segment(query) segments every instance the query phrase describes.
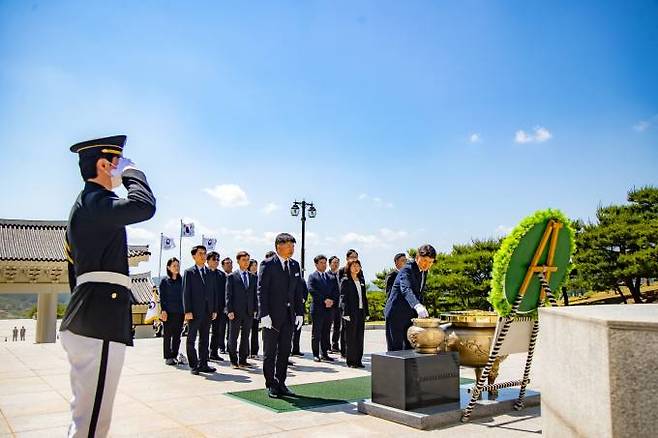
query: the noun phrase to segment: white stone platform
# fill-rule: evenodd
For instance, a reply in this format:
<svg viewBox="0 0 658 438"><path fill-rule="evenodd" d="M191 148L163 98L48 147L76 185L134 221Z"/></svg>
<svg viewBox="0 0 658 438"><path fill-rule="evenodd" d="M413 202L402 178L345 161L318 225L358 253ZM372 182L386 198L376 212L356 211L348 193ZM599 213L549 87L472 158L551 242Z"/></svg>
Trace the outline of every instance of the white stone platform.
<svg viewBox="0 0 658 438"><path fill-rule="evenodd" d="M178 369L164 365L162 358L162 339L137 339L134 347L128 349L115 406L110 435L114 437L203 437L281 436L286 438L303 437L419 436L460 437L536 437L541 431L538 407L493 418L486 418L450 428L425 432L359 413L355 403L296 412L276 413L226 396L225 392L261 388L265 387L260 360L255 360L256 369L250 372L231 369L226 362L218 366L218 373L213 376L192 376L185 367ZM0 320L0 437L63 437L70 419L68 402L70 395L67 360L60 344L33 344L34 320ZM306 329L302 335L302 350L307 352L306 358L292 358L297 365L290 369L289 385L347 378L368 375L369 370L349 369L342 360L332 364L312 362L310 353L310 332ZM501 379L519 378L526 356L518 355L507 359L501 367ZM385 351L384 330L367 330L366 335L366 353ZM10 333L12 326L24 324L27 329L27 342L4 342L4 333ZM475 378L472 369L461 370L463 377ZM369 365L369 353L363 362Z"/></svg>

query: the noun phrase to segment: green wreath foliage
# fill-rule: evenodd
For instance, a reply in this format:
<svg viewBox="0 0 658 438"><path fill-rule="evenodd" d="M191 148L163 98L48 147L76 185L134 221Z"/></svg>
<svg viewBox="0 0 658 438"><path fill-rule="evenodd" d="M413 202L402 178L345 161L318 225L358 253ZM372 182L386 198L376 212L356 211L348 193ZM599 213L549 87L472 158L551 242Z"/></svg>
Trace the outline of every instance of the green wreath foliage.
<svg viewBox="0 0 658 438"><path fill-rule="evenodd" d="M503 241L499 250L494 257L491 285L491 289L488 300L499 315L503 317L509 315L512 309L512 303L508 303L504 288L507 271L513 254L522 239L528 231L538 224L552 219L562 223L569 236L570 254L573 255L575 248L575 232L571 222L566 215L559 210L555 209L546 209L537 211L521 221ZM558 290L569 276L565 275L559 285L553 289ZM537 309L530 316L537 317ZM567 268L567 273L572 269L571 263Z"/></svg>

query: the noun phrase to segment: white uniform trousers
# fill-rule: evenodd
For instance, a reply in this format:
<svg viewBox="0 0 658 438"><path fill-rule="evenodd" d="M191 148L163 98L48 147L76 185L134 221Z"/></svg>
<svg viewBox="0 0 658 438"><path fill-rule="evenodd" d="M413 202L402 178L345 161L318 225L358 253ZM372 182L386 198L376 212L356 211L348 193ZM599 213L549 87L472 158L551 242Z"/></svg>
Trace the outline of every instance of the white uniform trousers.
<svg viewBox="0 0 658 438"><path fill-rule="evenodd" d="M125 355L125 344L77 335L69 331L63 331L60 335L61 343L67 354L71 368L70 377L72 392L71 407L72 419L68 433L68 437L106 437L109 431L114 400Z"/></svg>

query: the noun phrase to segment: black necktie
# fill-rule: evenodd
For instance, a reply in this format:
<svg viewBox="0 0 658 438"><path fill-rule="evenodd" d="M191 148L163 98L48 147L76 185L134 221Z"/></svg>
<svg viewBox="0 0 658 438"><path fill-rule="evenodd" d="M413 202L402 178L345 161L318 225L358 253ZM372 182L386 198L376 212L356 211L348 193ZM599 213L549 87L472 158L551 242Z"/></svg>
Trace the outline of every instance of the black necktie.
<svg viewBox="0 0 658 438"><path fill-rule="evenodd" d="M205 268L199 268L199 272L203 283L205 284L204 269Z"/></svg>
<svg viewBox="0 0 658 438"><path fill-rule="evenodd" d="M290 274L288 262L288 260L285 260L284 263L284 272L289 276Z"/></svg>

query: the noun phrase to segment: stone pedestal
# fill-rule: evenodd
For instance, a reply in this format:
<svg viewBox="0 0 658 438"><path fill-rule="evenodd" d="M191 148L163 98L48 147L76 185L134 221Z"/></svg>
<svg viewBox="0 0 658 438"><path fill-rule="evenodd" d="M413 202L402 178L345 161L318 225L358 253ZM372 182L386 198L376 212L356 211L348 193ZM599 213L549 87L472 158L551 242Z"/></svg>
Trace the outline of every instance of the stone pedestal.
<svg viewBox="0 0 658 438"><path fill-rule="evenodd" d="M535 358L537 379L542 392L541 400L543 435L550 437L650 437L658 437L658 418L655 414L655 408L658 404L658 379L655 374L658 367L658 305L636 304L632 305L599 305L540 309L540 331Z"/></svg>
<svg viewBox="0 0 658 438"><path fill-rule="evenodd" d="M460 397L459 388L459 355L455 352L450 352L435 354L419 354L412 350L372 354L372 402L383 405L403 410L408 410L447 403L459 402Z"/></svg>

